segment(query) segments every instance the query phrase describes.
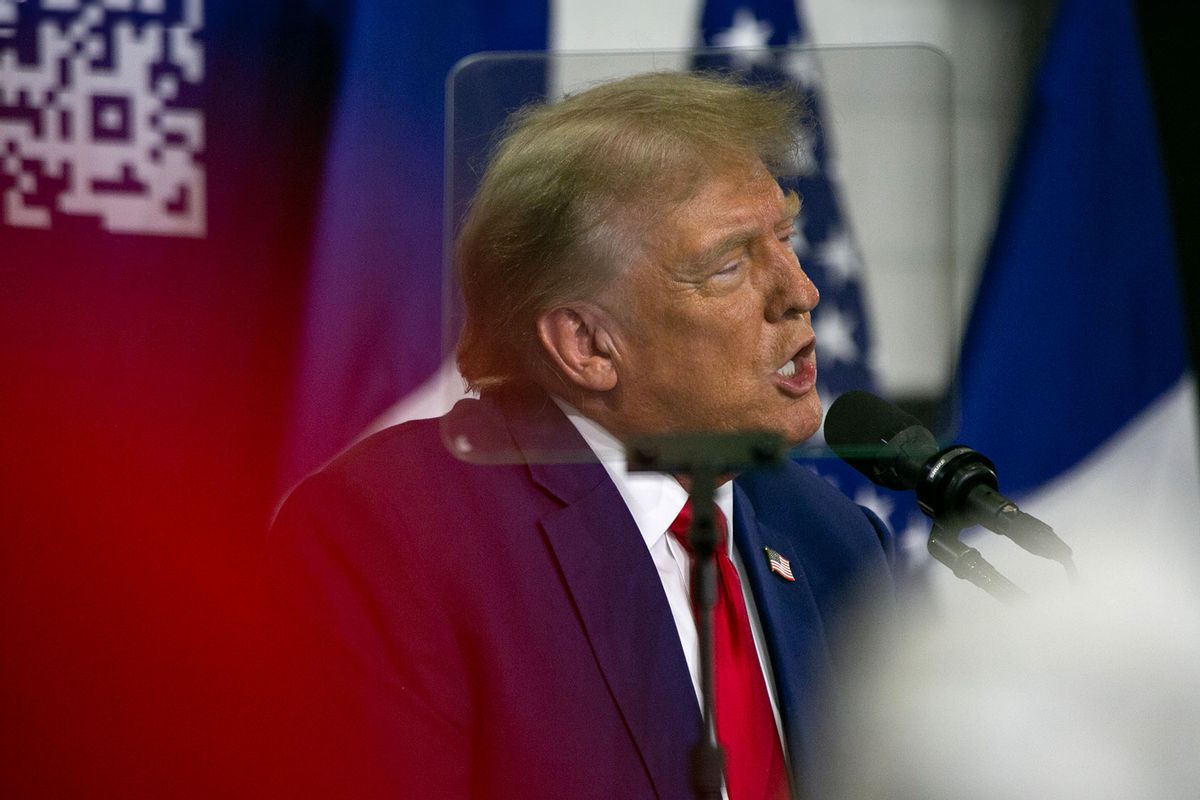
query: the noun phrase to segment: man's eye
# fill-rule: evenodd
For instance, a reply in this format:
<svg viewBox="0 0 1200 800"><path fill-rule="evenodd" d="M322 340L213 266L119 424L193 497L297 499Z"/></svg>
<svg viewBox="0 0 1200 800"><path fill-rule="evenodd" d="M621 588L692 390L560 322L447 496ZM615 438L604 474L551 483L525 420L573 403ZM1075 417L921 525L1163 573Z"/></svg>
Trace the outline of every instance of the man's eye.
<svg viewBox="0 0 1200 800"><path fill-rule="evenodd" d="M714 276L733 275L740 269L742 263L740 259L730 263L714 273Z"/></svg>
<svg viewBox="0 0 1200 800"><path fill-rule="evenodd" d="M784 232L779 235L779 241L781 242L788 243L795 234L795 228L793 227Z"/></svg>

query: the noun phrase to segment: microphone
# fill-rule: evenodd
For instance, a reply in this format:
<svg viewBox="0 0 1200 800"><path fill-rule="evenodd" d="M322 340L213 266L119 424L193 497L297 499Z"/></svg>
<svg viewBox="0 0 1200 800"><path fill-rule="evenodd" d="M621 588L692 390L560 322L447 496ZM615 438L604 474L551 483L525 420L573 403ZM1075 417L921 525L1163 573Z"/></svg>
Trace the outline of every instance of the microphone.
<svg viewBox="0 0 1200 800"><path fill-rule="evenodd" d="M941 449L933 436L917 419L888 402L867 392L853 391L839 396L828 411L824 427L825 439L836 454L876 484L897 490L915 490L922 511L937 522L959 528L978 525L1009 538L1027 551L1072 567L1072 551L1047 524L1020 510L1016 504L999 493L995 465L983 455L960 444Z"/></svg>

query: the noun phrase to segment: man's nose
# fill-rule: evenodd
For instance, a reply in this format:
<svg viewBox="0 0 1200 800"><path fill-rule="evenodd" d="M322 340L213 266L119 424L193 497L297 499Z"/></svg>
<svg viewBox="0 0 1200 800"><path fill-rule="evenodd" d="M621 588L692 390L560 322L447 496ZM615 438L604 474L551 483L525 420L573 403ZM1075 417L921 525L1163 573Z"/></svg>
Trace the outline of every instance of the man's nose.
<svg viewBox="0 0 1200 800"><path fill-rule="evenodd" d="M799 317L812 310L819 303L820 293L800 265L794 252L787 243L780 242L778 247L772 251L770 277L765 312L767 320L773 322Z"/></svg>

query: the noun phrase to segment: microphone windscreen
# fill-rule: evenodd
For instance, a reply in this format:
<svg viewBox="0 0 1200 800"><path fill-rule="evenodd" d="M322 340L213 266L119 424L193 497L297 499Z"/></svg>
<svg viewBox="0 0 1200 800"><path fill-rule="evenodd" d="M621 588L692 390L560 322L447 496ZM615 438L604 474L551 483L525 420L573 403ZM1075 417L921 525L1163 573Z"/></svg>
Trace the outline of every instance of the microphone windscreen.
<svg viewBox="0 0 1200 800"><path fill-rule="evenodd" d="M865 391L852 391L843 394L836 399L828 411L824 425L824 438L837 455L848 460L874 457L897 434L904 430L921 424L919 420L887 401Z"/></svg>

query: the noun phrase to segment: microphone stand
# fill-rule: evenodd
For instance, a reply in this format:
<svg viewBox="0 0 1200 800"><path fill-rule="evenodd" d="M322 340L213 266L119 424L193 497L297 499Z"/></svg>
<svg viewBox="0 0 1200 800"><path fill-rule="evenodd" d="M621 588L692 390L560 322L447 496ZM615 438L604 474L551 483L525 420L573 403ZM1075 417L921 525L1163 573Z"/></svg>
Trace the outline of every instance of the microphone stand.
<svg viewBox="0 0 1200 800"><path fill-rule="evenodd" d="M936 559L947 566L960 578L970 581L1001 601L1015 605L1028 597L1026 592L1006 578L987 561L978 550L963 543L958 537L964 528L937 518L933 523L927 546L929 553Z"/></svg>
<svg viewBox="0 0 1200 800"><path fill-rule="evenodd" d="M717 539L714 521L714 500L718 477L753 468L781 464L788 446L779 435L763 432L668 434L636 438L627 444L627 460L630 471L657 471L688 477L688 490L693 514L688 536L692 551L691 584L692 606L699 648L700 683L703 731L692 753L691 774L697 796L703 800L720 800L725 758L717 738L714 703L713 611L717 598L717 576L715 558Z"/></svg>

